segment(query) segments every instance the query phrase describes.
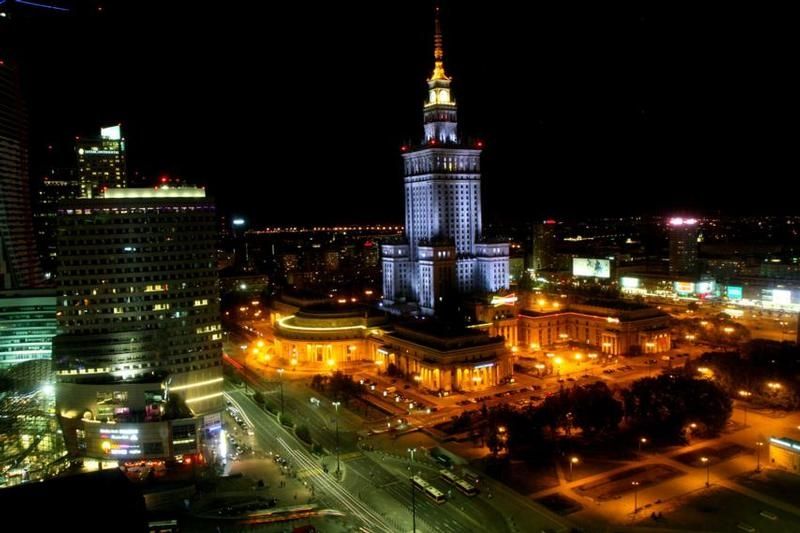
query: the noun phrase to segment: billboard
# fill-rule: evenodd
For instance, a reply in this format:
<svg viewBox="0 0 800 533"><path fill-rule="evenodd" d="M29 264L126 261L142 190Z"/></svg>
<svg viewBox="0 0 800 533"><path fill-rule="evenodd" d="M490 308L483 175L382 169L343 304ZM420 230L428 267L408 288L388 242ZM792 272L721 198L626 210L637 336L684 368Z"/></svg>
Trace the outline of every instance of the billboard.
<svg viewBox="0 0 800 533"><path fill-rule="evenodd" d="M771 292L771 302L776 304L783 305L787 305L791 304L791 291L787 290L773 289L769 292Z"/></svg>
<svg viewBox="0 0 800 533"><path fill-rule="evenodd" d="M674 284L674 289L676 293L683 294L689 294L694 292L694 283L690 282L676 281Z"/></svg>
<svg viewBox="0 0 800 533"><path fill-rule="evenodd" d="M639 278L633 277L621 277L620 281L623 288L630 289L634 289L639 288L640 282Z"/></svg>
<svg viewBox="0 0 800 533"><path fill-rule="evenodd" d="M736 300L741 300L743 297L743 288L740 286L727 286L726 294L729 299Z"/></svg>
<svg viewBox="0 0 800 533"><path fill-rule="evenodd" d="M703 281L697 283L695 289L697 294L707 295L712 293L714 290L714 282L710 281Z"/></svg>
<svg viewBox="0 0 800 533"><path fill-rule="evenodd" d="M610 260L606 259L578 258L573 258L572 263L572 270L573 276L580 277L610 278L611 274Z"/></svg>

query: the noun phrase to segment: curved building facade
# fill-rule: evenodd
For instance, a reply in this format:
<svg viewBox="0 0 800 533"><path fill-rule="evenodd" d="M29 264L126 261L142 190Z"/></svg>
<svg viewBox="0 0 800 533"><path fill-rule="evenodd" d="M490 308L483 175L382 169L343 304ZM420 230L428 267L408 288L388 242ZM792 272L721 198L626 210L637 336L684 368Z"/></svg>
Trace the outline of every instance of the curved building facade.
<svg viewBox="0 0 800 533"><path fill-rule="evenodd" d="M298 365L332 369L367 360L375 360L386 323L386 318L383 314L362 306L346 306L326 303L309 306L301 309L294 314L277 319L273 326L274 336L274 354L286 364L294 366Z"/></svg>

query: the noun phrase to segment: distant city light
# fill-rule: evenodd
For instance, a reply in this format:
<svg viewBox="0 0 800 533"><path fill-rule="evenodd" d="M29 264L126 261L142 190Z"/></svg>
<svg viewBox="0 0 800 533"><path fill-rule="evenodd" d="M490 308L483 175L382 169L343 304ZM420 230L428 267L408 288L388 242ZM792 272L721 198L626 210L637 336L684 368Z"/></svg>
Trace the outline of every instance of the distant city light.
<svg viewBox="0 0 800 533"><path fill-rule="evenodd" d="M233 218L232 224L235 226L243 226L245 223L245 219L241 218L235 218L234 220Z"/></svg>
<svg viewBox="0 0 800 533"><path fill-rule="evenodd" d="M673 226L692 225L697 224L697 219L691 218L674 217L669 220L669 224Z"/></svg>

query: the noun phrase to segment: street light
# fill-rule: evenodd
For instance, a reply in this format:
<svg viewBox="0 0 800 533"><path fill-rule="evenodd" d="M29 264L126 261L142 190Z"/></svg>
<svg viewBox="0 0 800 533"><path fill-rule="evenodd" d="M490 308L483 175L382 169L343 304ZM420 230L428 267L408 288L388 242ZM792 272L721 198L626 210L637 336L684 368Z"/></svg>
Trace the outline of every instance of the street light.
<svg viewBox="0 0 800 533"><path fill-rule="evenodd" d="M633 486L634 490L634 513L635 515L638 511L638 487L641 483L638 481L632 481L631 484Z"/></svg>
<svg viewBox="0 0 800 533"><path fill-rule="evenodd" d="M284 412L284 397L283 393L282 376L284 372L284 368L279 368L277 371L279 375L280 396L281 402L281 416L283 416Z"/></svg>
<svg viewBox="0 0 800 533"><path fill-rule="evenodd" d="M739 390L738 393L743 399L744 397L747 401L752 394L750 391L743 390ZM744 427L747 427L747 407L746 403L743 403L743 410L744 416L743 423Z"/></svg>
<svg viewBox="0 0 800 533"><path fill-rule="evenodd" d="M573 465L577 464L579 462L579 458L575 456L574 456L570 458L570 481L573 481Z"/></svg>
<svg viewBox="0 0 800 533"><path fill-rule="evenodd" d="M639 453L643 452L642 451L642 446L647 443L647 438L645 437L641 437L639 440Z"/></svg>
<svg viewBox="0 0 800 533"><path fill-rule="evenodd" d="M336 438L336 444L337 464L337 468L336 472L338 477L340 473L340 454L339 441L338 418L338 409L341 403L338 401L336 401L331 403L335 407L336 417L335 415Z"/></svg>
<svg viewBox="0 0 800 533"><path fill-rule="evenodd" d="M410 454L409 470L411 470L412 466L411 466L414 461L414 453L418 450L415 448L408 448L407 450Z"/></svg>
<svg viewBox="0 0 800 533"><path fill-rule="evenodd" d="M710 487L710 462L708 457L701 457L701 462L705 464L706 466L707 472L706 487Z"/></svg>
<svg viewBox="0 0 800 533"><path fill-rule="evenodd" d="M756 472L760 472L760 452L761 448L764 444L765 443L761 441L757 441L756 443L757 449L756 447L757 457L757 465Z"/></svg>

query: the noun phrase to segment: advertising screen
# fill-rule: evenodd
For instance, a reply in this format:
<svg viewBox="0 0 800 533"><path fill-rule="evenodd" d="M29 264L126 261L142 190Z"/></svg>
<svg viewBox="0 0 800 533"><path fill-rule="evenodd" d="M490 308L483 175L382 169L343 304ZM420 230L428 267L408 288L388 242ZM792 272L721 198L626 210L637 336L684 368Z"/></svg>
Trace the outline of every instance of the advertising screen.
<svg viewBox="0 0 800 533"><path fill-rule="evenodd" d="M791 304L791 291L785 290L773 289L771 292L771 301L776 304L785 305Z"/></svg>
<svg viewBox="0 0 800 533"><path fill-rule="evenodd" d="M703 281L696 284L696 293L705 295L710 294L714 291L714 282L707 281Z"/></svg>
<svg viewBox="0 0 800 533"><path fill-rule="evenodd" d="M578 258L573 258L573 276L584 277L610 278L611 272L610 261L606 259Z"/></svg>
<svg viewBox="0 0 800 533"><path fill-rule="evenodd" d="M734 300L741 300L743 297L743 288L740 286L727 286L727 298Z"/></svg>
<svg viewBox="0 0 800 533"><path fill-rule="evenodd" d="M690 282L686 282L676 281L674 284L674 288L675 292L683 294L694 293L694 283Z"/></svg>
<svg viewBox="0 0 800 533"><path fill-rule="evenodd" d="M633 289L638 288L640 284L639 278L631 277L622 277L620 280L622 288Z"/></svg>

